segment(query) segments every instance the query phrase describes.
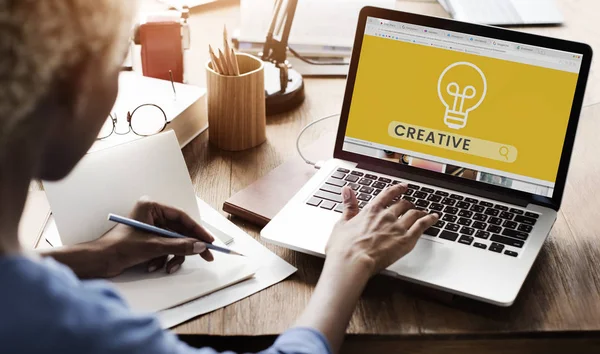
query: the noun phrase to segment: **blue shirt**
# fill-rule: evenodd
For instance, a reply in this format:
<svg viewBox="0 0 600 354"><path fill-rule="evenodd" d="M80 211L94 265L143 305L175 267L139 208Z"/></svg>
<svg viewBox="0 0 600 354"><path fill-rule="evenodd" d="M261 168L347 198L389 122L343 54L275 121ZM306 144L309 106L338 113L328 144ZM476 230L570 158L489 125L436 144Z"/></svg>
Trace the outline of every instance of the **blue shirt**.
<svg viewBox="0 0 600 354"><path fill-rule="evenodd" d="M150 315L134 313L129 309L123 300L107 282L99 280L80 281L70 269L49 258L37 260L21 256L0 256L0 351L4 353L67 353L153 354L165 353L174 354L213 354L217 352L209 348L195 349L182 342L171 331L164 331L156 318ZM268 354L330 354L328 342L322 334L311 328L293 328L279 336L273 345L261 353Z"/></svg>

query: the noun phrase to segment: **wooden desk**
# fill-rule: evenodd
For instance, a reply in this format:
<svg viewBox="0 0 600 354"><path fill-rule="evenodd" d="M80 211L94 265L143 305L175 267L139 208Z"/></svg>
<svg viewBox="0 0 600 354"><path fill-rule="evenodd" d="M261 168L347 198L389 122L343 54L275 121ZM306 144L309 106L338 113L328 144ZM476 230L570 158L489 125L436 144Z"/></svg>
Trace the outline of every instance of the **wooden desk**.
<svg viewBox="0 0 600 354"><path fill-rule="evenodd" d="M554 228L530 274L516 303L511 308L500 308L470 301L462 301L448 305L415 293L407 283L384 277L377 277L370 282L351 320L344 352L360 353L461 352L468 350L475 353L534 352L597 352L600 348L600 223L600 193L598 187L600 183L600 140L596 135L600 130L600 70L596 59L590 81L562 208ZM199 196L220 210L225 199L267 173L295 153L294 144L297 131L316 118L340 111L345 81L340 79L307 79L306 84L307 101L296 111L268 118L268 142L254 149L238 153L223 152L209 145L206 132L184 149L184 155ZM266 246L300 270L287 280L237 303L179 326L175 332L196 345L215 345L221 349L254 350L269 344L273 337L291 326L306 304L317 281L323 260L274 246ZM600 5L596 0L561 0L560 4L566 17L566 25L562 27L529 27L525 31L585 41L600 49L600 27L595 23ZM193 46L200 64L207 60L204 50L209 43L216 45L220 44L220 30L224 22L231 30L239 25L239 5L235 1L224 5L210 6L194 14L191 19ZM398 9L442 16L446 15L437 2L398 1ZM204 85L204 73L199 65L189 71L192 83ZM235 223L257 238L260 229L235 218Z"/></svg>

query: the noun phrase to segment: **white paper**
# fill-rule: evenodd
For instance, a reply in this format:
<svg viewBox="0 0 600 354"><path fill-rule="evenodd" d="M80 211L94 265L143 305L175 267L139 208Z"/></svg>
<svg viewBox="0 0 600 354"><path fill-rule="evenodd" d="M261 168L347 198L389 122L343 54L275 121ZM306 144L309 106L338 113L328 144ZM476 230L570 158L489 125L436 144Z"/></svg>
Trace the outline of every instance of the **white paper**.
<svg viewBox="0 0 600 354"><path fill-rule="evenodd" d="M38 247L38 249L45 249L63 246L60 236L57 229L55 221L53 216L51 215L47 223L42 236L46 241L46 242L42 247Z"/></svg>
<svg viewBox="0 0 600 354"><path fill-rule="evenodd" d="M158 313L163 328L170 328L200 315L216 310L245 298L283 280L293 274L297 269L270 251L249 235L244 232L202 200L198 199L198 205L205 224L210 225L211 229L218 230L215 235L220 238L226 238L233 237L233 241L228 247L249 257L257 270L254 277L204 297Z"/></svg>
<svg viewBox="0 0 600 354"><path fill-rule="evenodd" d="M141 197L148 196L151 200L182 209L197 222L201 221L190 176L174 132L170 131L150 137L92 153L86 155L66 178L57 182L43 182L63 245L71 245L96 239L112 228L115 224L106 220L109 213L128 215Z"/></svg>
<svg viewBox="0 0 600 354"><path fill-rule="evenodd" d="M298 2L289 39L290 46L297 44L352 47L360 10L367 5L392 9L396 6L394 0L303 0ZM244 41L259 42L264 42L272 20L274 0L242 0L240 4L241 16L240 39Z"/></svg>
<svg viewBox="0 0 600 354"><path fill-rule="evenodd" d="M207 262L198 255L186 257L185 261L177 272L173 274L167 274L163 269L149 274L145 265L133 268L121 275L111 279L112 282L133 310L145 312L155 312L179 305L230 286L253 276L256 270L253 265L253 261L244 257L229 255L213 251L214 262Z"/></svg>

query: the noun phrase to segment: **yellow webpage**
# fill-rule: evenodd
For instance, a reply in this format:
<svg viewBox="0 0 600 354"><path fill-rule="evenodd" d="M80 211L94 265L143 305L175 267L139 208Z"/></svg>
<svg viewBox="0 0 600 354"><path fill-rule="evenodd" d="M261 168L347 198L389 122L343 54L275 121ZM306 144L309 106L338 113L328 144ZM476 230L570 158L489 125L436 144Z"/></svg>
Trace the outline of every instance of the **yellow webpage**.
<svg viewBox="0 0 600 354"><path fill-rule="evenodd" d="M346 131L346 143L356 143L379 148L381 152L377 157L512 188L526 190L549 196L555 183L578 76L577 73L456 51L369 35L365 35L363 42ZM518 188L519 181L541 186L540 190Z"/></svg>

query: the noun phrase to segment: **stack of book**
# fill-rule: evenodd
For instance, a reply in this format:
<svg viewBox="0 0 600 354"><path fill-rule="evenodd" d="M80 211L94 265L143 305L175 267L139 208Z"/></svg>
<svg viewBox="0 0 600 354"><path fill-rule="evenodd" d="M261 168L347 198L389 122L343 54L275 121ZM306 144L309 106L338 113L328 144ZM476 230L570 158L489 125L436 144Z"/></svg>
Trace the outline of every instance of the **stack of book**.
<svg viewBox="0 0 600 354"><path fill-rule="evenodd" d="M341 65L320 65L310 64L294 56L294 54L288 51L287 55L287 59L294 69L304 76L346 76L348 72L348 66L351 54L351 47L339 46L326 46L301 44L289 45L304 58L316 63L338 63ZM243 40L236 36L233 39L233 43L238 51L257 56L262 52L264 45L264 41L259 41Z"/></svg>
<svg viewBox="0 0 600 354"><path fill-rule="evenodd" d="M309 62L326 63L337 63L341 65L316 65L307 63L289 52L287 58L294 69L304 76L347 76L348 69L359 13L362 7L369 5L387 8L394 8L395 0L303 0L298 2L288 42L289 47ZM272 18L274 0L241 0L240 4L241 12L241 25L234 37L234 44L238 50L253 55L257 55L262 51Z"/></svg>

